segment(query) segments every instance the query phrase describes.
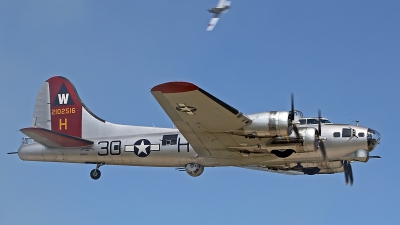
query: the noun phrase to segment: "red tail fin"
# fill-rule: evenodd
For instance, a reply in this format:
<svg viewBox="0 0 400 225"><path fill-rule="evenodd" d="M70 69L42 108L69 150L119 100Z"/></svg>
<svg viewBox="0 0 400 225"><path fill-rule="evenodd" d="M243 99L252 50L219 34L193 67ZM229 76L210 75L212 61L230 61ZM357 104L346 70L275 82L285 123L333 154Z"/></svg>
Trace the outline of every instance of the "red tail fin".
<svg viewBox="0 0 400 225"><path fill-rule="evenodd" d="M76 137L82 137L82 104L80 99L74 87L71 82L67 79L61 76L57 76L49 79L46 81L49 83L50 97L51 126L51 130Z"/></svg>
<svg viewBox="0 0 400 225"><path fill-rule="evenodd" d="M49 79L41 86L36 99L32 127L41 128L74 137L87 139L115 135L125 135L132 134L133 127L128 126L116 125L105 121L94 114L87 108L80 98L73 84L66 78L60 76L56 76Z"/></svg>

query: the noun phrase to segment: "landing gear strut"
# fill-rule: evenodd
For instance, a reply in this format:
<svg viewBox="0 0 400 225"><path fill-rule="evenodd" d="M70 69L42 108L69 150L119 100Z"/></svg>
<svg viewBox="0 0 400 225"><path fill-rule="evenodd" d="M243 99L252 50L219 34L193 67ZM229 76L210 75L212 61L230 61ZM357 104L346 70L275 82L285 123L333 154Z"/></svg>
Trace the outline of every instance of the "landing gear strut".
<svg viewBox="0 0 400 225"><path fill-rule="evenodd" d="M105 165L105 163L101 162L103 163L97 163L97 164L96 168L91 171L90 174L90 175L93 180L96 180L100 178L101 174L101 173L99 169L102 165Z"/></svg>

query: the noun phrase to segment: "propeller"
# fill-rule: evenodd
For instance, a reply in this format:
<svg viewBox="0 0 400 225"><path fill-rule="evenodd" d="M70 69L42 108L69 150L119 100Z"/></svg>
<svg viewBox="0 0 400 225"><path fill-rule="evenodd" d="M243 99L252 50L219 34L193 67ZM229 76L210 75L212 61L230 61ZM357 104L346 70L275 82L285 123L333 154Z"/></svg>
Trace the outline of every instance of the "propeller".
<svg viewBox="0 0 400 225"><path fill-rule="evenodd" d="M297 126L295 122L295 118L294 101L294 95L295 94L291 93L291 107L290 118L290 122L292 126L294 133L295 131L296 138L300 138L300 136Z"/></svg>
<svg viewBox="0 0 400 225"><path fill-rule="evenodd" d="M346 183L346 185L350 183L351 187L353 185L354 181L352 169L351 164L348 160L343 160L342 162L343 168L344 166L344 171Z"/></svg>
<svg viewBox="0 0 400 225"><path fill-rule="evenodd" d="M321 149L321 152L324 160L326 160L326 150L324 145L322 136L321 135L322 131L321 133L321 111L319 108L318 113L318 138L317 136L318 141L319 149Z"/></svg>

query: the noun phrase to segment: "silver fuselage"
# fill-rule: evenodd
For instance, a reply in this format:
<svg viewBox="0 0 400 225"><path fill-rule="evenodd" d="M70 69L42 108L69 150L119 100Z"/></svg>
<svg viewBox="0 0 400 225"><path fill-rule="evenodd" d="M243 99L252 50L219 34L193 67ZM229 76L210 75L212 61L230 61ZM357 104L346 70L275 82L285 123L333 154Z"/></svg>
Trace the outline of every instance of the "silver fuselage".
<svg viewBox="0 0 400 225"><path fill-rule="evenodd" d="M196 163L206 166L235 166L258 165L278 165L292 163L302 162L306 163L321 162L321 155L320 151L316 151L300 153L296 153L286 158L279 158L269 152L275 149L284 149L289 147L294 149L302 147L300 143L275 146L269 143L270 138L257 138L257 141L265 144L263 150L257 154L252 154L244 156L234 149L229 154L213 157L199 157L195 151L177 129L176 132L162 133L154 133L137 135L96 138L91 139L94 143L91 147L75 148L49 148L40 144L35 142L21 145L18 151L18 155L22 160L35 161L79 163L102 163L112 165L148 166L171 167L180 167L190 163ZM325 143L328 161L334 161L345 159L358 151L367 156L372 149L368 146L368 128L360 126L333 124L322 125L322 136L326 138ZM356 134L364 133L364 137L333 137L333 132L342 132L342 128L347 128L354 129ZM150 150L146 155L144 151L140 157L135 150L140 140L148 140L150 144ZM163 141L164 135L177 135L176 142ZM369 138L381 139L378 132L375 137L369 136ZM365 161L363 160L351 159L358 161ZM311 124L306 127L313 127ZM246 141L245 136L242 141Z"/></svg>

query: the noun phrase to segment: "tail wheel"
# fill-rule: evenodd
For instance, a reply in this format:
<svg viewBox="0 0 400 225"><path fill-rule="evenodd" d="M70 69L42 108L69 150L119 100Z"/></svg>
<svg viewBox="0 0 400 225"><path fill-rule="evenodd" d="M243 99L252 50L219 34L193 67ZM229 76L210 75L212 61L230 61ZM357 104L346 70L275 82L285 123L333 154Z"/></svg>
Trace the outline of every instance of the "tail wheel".
<svg viewBox="0 0 400 225"><path fill-rule="evenodd" d="M91 178L94 180L96 180L100 178L101 174L100 170L96 169L93 169L90 173Z"/></svg>

